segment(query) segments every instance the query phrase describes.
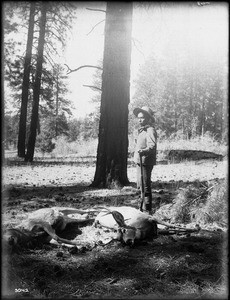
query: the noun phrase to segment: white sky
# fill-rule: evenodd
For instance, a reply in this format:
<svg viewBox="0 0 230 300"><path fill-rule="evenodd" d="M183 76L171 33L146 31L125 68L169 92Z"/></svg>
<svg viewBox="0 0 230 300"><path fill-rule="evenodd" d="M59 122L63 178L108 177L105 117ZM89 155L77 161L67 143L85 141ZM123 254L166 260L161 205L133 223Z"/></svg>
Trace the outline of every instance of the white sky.
<svg viewBox="0 0 230 300"><path fill-rule="evenodd" d="M135 42L132 49L131 74L131 98L134 92L132 85L133 80L136 76L139 68L154 50L160 57L166 41L170 38L175 43L175 47L183 47L183 43L187 41L193 49L194 55L216 55L216 53L228 48L228 9L223 3L217 4L210 2L210 4L203 7L191 8L186 8L182 5L175 8L139 8L135 5L133 16L133 27L132 36ZM79 2L81 8L77 10L77 19L73 27L72 35L68 43L68 46L65 52L64 63L67 63L72 70L84 64L94 65L98 65L98 61L103 58L104 22L99 25L89 34L90 30L99 22L105 18L105 13L87 10L86 7L97 8L103 7L103 2ZM96 70L92 68L85 68L69 75L70 80L71 98L76 108L73 114L77 117L84 116L92 111L94 106L90 101L95 92L91 89L82 85L93 85L92 76Z"/></svg>
<svg viewBox="0 0 230 300"><path fill-rule="evenodd" d="M97 66L103 57L104 31L104 22L95 27L95 29L89 34L93 27L99 22L105 19L105 12L98 12L87 10L86 7L91 8L97 8L101 7L105 10L105 5L97 3L88 2L80 5L84 7L77 8L77 18L73 26L73 30L68 42L63 61L65 63L72 69L75 69L80 66L85 65L92 65ZM69 86L72 92L70 97L76 109L73 112L76 117L83 117L94 109L94 105L90 101L95 93L92 89L82 86L85 85L93 85L92 77L96 70L95 68L84 68L76 72L69 74L70 83Z"/></svg>

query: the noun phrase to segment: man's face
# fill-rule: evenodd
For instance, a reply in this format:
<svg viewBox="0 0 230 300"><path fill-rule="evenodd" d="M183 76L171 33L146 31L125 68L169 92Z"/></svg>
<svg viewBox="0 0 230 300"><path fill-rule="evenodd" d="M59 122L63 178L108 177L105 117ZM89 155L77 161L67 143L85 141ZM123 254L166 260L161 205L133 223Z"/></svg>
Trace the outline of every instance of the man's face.
<svg viewBox="0 0 230 300"><path fill-rule="evenodd" d="M141 112L140 112L137 117L138 119L138 123L139 121L140 126L145 126L148 122L149 119L147 115L146 115Z"/></svg>

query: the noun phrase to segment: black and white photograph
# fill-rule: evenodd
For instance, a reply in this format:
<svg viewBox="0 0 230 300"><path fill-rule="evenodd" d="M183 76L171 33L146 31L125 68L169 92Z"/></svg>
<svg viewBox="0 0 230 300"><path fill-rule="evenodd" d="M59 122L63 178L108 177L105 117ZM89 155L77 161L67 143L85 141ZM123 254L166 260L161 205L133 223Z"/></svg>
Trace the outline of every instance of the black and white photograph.
<svg viewBox="0 0 230 300"><path fill-rule="evenodd" d="M2 141L2 185L1 218L2 238L1 299L228 299L228 177L229 91L229 2L185 2L75 1L2 1Z"/></svg>

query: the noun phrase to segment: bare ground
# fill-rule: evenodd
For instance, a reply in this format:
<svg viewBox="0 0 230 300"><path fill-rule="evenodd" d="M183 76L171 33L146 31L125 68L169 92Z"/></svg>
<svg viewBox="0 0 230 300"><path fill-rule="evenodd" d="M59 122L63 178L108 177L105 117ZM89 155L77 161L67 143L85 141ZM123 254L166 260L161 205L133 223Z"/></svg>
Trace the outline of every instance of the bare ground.
<svg viewBox="0 0 230 300"><path fill-rule="evenodd" d="M34 249L24 250L17 253L2 253L2 276L3 282L2 297L7 298L61 298L130 299L193 299L198 298L211 299L227 299L227 234L225 230L209 224L198 233L190 236L161 236L150 242L142 242L133 247L125 246L115 241L105 246L99 242L102 237L91 225L79 227L77 238L82 246L71 248L62 245L48 244ZM3 167L3 178L4 200L2 208L2 221L3 227L12 227L20 223L27 213L39 208L57 206L69 206L83 209L95 207L99 205L125 205L137 207L140 195L135 191L135 168L129 166L128 173L131 184L121 190L97 189L89 187L96 168L90 164L36 164L30 165L19 163L16 167L15 164ZM181 187L192 184L199 189L208 181L215 180L220 180L226 177L227 163L223 162L208 161L198 163L190 162L168 165L159 165L154 168L152 188L155 204L159 211L166 204L172 202ZM109 235L108 231L102 234ZM63 235L68 234L68 229Z"/></svg>

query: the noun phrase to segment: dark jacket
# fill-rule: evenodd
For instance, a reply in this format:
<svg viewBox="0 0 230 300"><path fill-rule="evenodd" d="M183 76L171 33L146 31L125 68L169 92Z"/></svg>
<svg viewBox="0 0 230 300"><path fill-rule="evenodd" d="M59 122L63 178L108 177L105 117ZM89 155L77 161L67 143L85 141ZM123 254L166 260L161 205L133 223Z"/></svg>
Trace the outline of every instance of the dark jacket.
<svg viewBox="0 0 230 300"><path fill-rule="evenodd" d="M136 141L136 145L134 155L134 162L138 164L140 163L140 160L138 150L142 149L146 151L142 157L142 163L146 165L156 165L156 161L157 141L157 135L156 131L154 127L150 125L147 125L140 128L139 128L138 132L138 136Z"/></svg>

